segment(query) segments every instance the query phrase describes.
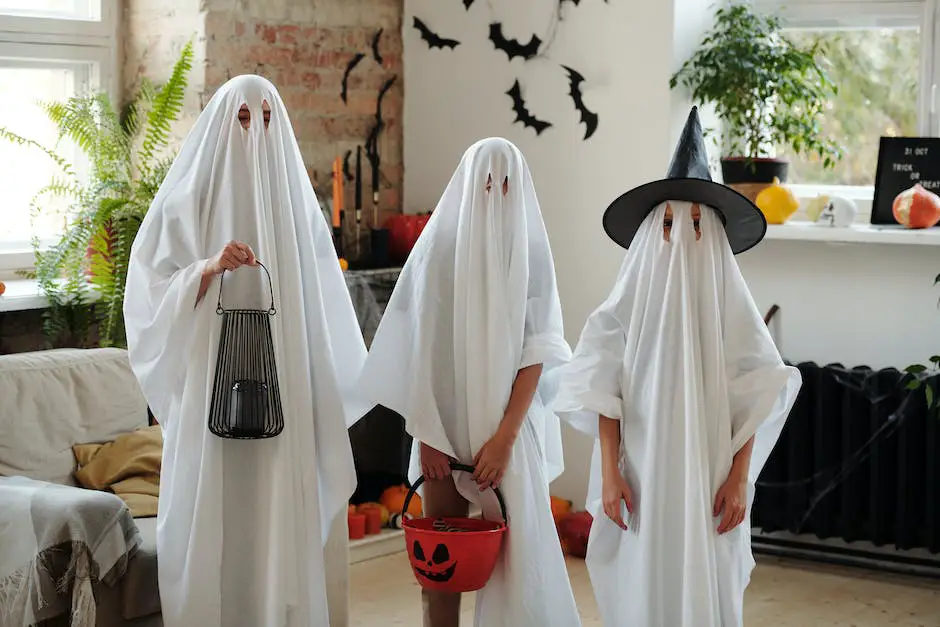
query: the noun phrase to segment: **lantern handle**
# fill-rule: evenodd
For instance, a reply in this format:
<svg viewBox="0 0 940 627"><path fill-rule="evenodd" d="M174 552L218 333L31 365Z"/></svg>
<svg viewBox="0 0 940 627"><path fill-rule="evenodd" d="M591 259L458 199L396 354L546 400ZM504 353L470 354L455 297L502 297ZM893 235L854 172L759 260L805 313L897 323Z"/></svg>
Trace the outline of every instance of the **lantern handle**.
<svg viewBox="0 0 940 627"><path fill-rule="evenodd" d="M419 486L424 483L425 478L422 474L414 483L411 487L404 501L401 512L402 520L404 520L404 516L408 509L409 505ZM503 497L501 492L498 487L491 487L495 494L501 510L502 516L504 521L508 522L508 517ZM475 470L474 466L454 462L450 462L450 467L452 471L460 471L469 473L473 473Z"/></svg>
<svg viewBox="0 0 940 627"><path fill-rule="evenodd" d="M276 315L277 311L275 306L273 284L271 275L267 268L260 260L256 260L256 266L261 268L264 272L266 276L270 293L270 306L266 313L272 316ZM222 301L224 282L224 277L227 270L223 270L220 277L220 286L217 305L217 314L221 315L227 310L223 308Z"/></svg>

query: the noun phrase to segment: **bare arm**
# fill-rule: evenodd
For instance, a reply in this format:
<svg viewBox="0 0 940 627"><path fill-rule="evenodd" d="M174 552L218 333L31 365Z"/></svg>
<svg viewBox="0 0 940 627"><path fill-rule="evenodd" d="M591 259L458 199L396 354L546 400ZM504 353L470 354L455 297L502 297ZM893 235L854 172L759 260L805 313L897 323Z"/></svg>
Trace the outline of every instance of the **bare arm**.
<svg viewBox="0 0 940 627"><path fill-rule="evenodd" d="M513 384L511 395L498 430L513 441L516 439L526 416L537 388L543 368L542 364L536 364L519 370Z"/></svg>
<svg viewBox="0 0 940 627"><path fill-rule="evenodd" d="M620 471L621 443L621 428L619 419L613 419L599 414L599 435L601 455L602 483L601 499L605 514L623 530L627 530L627 525L624 521L622 511L622 504L626 505L627 512L634 512L632 490Z"/></svg>
<svg viewBox="0 0 940 627"><path fill-rule="evenodd" d="M737 479L746 483L752 455L754 440L753 435L734 456L731 470L729 476Z"/></svg>
<svg viewBox="0 0 940 627"><path fill-rule="evenodd" d="M599 416L599 433L602 467L602 476L605 478L612 478L620 473L619 467L621 444L620 419L612 419L605 416Z"/></svg>
<svg viewBox="0 0 940 627"><path fill-rule="evenodd" d="M475 470L472 478L484 489L488 486L498 486L509 463L513 445L520 431L535 393L543 369L542 364L534 364L518 371L512 387L511 394L499 426L496 432L480 449L474 457Z"/></svg>

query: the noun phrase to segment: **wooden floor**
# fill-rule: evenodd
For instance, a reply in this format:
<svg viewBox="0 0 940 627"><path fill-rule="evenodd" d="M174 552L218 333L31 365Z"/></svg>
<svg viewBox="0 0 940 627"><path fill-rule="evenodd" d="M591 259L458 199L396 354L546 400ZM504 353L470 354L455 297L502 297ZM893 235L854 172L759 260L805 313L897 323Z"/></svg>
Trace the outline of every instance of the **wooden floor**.
<svg viewBox="0 0 940 627"><path fill-rule="evenodd" d="M750 627L940 627L940 582L760 556L745 601L745 626ZM421 627L419 590L404 552L351 565L351 627ZM569 571L585 627L601 627L584 561L573 559L569 561ZM472 626L472 594L464 602L463 625Z"/></svg>

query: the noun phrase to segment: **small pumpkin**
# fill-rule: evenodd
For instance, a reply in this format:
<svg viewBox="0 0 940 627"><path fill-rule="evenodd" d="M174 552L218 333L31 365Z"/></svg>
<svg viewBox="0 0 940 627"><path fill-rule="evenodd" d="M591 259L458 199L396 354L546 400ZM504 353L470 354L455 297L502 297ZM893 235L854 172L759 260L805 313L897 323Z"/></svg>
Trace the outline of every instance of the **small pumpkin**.
<svg viewBox="0 0 940 627"><path fill-rule="evenodd" d="M378 510L380 513L381 526L388 526L390 515L389 509L380 503L372 502L369 502L358 505L357 512L366 514L368 510Z"/></svg>
<svg viewBox="0 0 940 627"><path fill-rule="evenodd" d="M385 224L385 228L389 230L389 254L394 263L404 263L430 218L431 213L426 214L398 214L389 218Z"/></svg>
<svg viewBox="0 0 940 627"><path fill-rule="evenodd" d="M563 499L553 496L550 497L551 503L551 511L556 524L567 514L570 512L573 504L572 501Z"/></svg>
<svg viewBox="0 0 940 627"><path fill-rule="evenodd" d="M940 220L940 196L926 189L918 183L902 192L894 199L892 208L894 216L898 223L910 229L918 229L934 227Z"/></svg>
<svg viewBox="0 0 940 627"><path fill-rule="evenodd" d="M559 534L566 553L572 556L582 558L586 557L588 541L593 520L592 515L587 511L567 513L559 522Z"/></svg>
<svg viewBox="0 0 940 627"><path fill-rule="evenodd" d="M387 508L390 513L400 513L404 505L404 501L409 491L408 487L404 485L390 487L384 490L378 502ZM415 517L419 517L422 511L421 500L418 494L415 494L410 503L407 513Z"/></svg>
<svg viewBox="0 0 940 627"><path fill-rule="evenodd" d="M774 177L772 184L764 189L757 195L755 203L764 215L769 224L783 224L799 209L799 202L791 191L782 185L777 177Z"/></svg>

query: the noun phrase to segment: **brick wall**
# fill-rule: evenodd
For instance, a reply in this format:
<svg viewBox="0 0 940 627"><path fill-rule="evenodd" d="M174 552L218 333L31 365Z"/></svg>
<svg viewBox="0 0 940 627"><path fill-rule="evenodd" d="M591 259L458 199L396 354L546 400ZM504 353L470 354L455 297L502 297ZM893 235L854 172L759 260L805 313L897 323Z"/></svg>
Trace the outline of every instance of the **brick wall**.
<svg viewBox="0 0 940 627"><path fill-rule="evenodd" d="M253 73L267 77L276 85L287 106L306 165L319 184L328 190L333 159L365 143L374 120L377 95L386 78L399 77L383 101L383 116L386 126L379 140L381 207L386 216L401 210L403 80L401 26L404 0L239 0L127 0L124 17L124 85L129 94L144 73L156 80L164 78L184 43L192 37L196 45L196 67L191 75L191 96L178 131L184 135L202 107L221 84L238 74ZM346 104L340 98L342 79L347 63L358 52L366 55L349 77ZM371 42L377 30L382 29L379 49L383 62L381 66L372 59ZM347 185L347 207L352 204L353 185ZM370 179L365 170L366 190L364 200L369 197Z"/></svg>
<svg viewBox="0 0 940 627"><path fill-rule="evenodd" d="M244 73L255 73L269 78L277 87L288 109L301 150L310 171L321 185L328 185L333 158L364 144L374 122L377 95L385 80L396 74L398 79L383 101L383 115L386 125L378 143L382 162L380 181L381 191L380 206L387 212L400 211L402 179L402 42L401 38L402 0L281 0L268 3L257 0L242 1L236 9L228 0L208 0L205 24L206 47L205 96L209 95L229 78ZM342 79L347 63L357 53L367 54L350 75L346 104L340 98ZM371 40L379 29L383 29L379 46L383 64L376 63L371 54ZM368 169L364 167L365 190L364 199L369 196ZM347 207L352 203L352 185L347 185Z"/></svg>
<svg viewBox="0 0 940 627"><path fill-rule="evenodd" d="M383 101L383 115L386 125L378 143L382 162L380 182L382 218L400 210L402 181L402 52L401 27L404 0L124 0L122 30L122 85L126 96L133 92L144 74L157 82L165 79L185 42L193 39L196 65L190 76L190 90L184 114L175 132L178 141L186 134L204 104L221 84L240 73L257 73L272 80L285 100L308 171L329 191L332 159L365 143L374 118L377 93L385 80L396 74L398 79ZM40 311L0 314L0 353L43 349ZM366 55L349 77L347 104L340 99L342 76L348 62L358 51ZM383 28L379 49L384 61L380 67L371 57L372 36ZM369 205L371 179L364 163L364 202ZM347 184L346 207L353 205L353 187Z"/></svg>

